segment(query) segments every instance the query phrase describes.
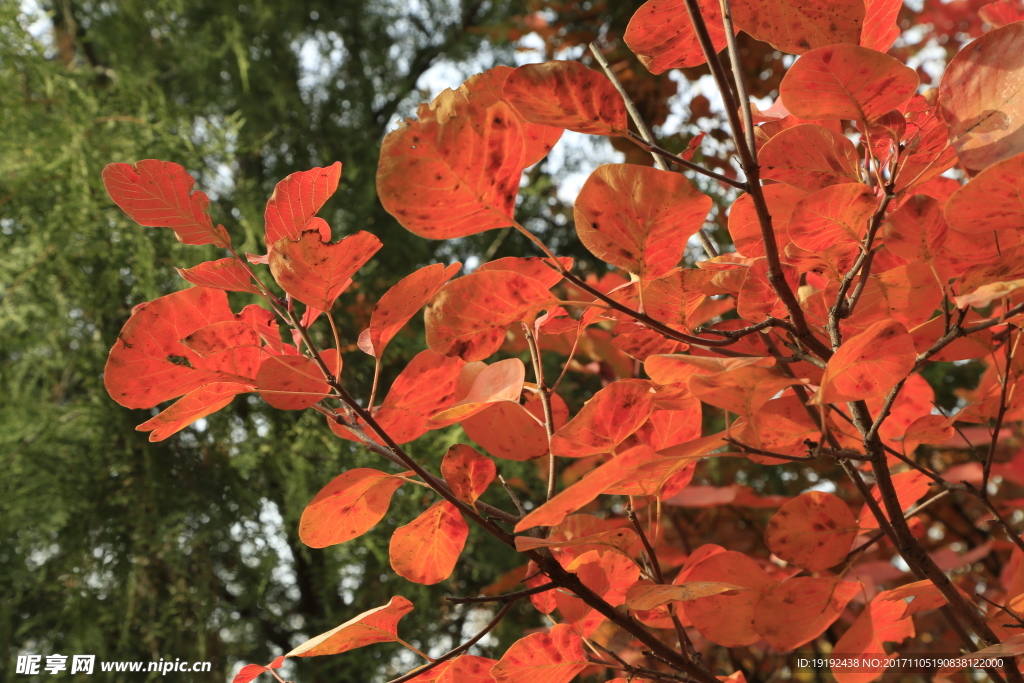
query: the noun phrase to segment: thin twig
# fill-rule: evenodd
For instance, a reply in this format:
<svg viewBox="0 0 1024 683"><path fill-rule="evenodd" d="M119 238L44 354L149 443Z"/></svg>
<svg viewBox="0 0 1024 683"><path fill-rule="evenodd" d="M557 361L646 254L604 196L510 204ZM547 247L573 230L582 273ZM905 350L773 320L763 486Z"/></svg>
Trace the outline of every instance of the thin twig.
<svg viewBox="0 0 1024 683"><path fill-rule="evenodd" d="M549 591L559 587L556 583L551 582L543 585L514 592L498 596L467 597L463 598L451 597L446 597L445 600L454 604L469 604L498 602L507 603L523 597L527 597Z"/></svg>

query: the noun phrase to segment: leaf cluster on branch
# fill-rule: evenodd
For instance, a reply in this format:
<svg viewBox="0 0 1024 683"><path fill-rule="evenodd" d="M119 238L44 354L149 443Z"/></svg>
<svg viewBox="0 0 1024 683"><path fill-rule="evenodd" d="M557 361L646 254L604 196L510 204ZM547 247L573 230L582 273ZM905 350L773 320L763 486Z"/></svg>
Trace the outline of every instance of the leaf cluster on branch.
<svg viewBox="0 0 1024 683"><path fill-rule="evenodd" d="M841 0L829 4L726 0L651 0L635 14L624 39L652 72L707 63L723 97L741 179L725 176L661 148L614 76L568 60L490 69L423 105L384 140L376 180L381 203L406 229L425 238L454 239L494 229L515 228L536 247L538 255L491 260L456 278L461 264L430 264L406 276L377 301L365 330L338 330L330 309L382 244L363 230L340 239L317 213L339 185L341 164L295 173L279 183L265 210L267 254L241 256L206 213L208 200L178 164L151 160L108 166L103 176L112 199L139 224L173 229L182 243L220 246L226 257L178 272L194 286L136 307L110 354L104 379L112 398L128 408L149 408L178 399L139 428L160 441L227 405L238 394L255 392L276 409L319 411L336 436L361 443L401 471L358 468L341 473L310 502L300 523L300 538L314 549L349 542L379 523L402 485L430 489L435 500L391 537L393 571L412 582L435 585L451 575L473 526L519 552L524 564L492 595L452 598L451 603L492 605L491 621L470 640L432 658L399 638L398 622L414 605L400 596L296 647L283 657L331 656L378 642L400 642L428 662L395 681L568 682L577 676L640 681L743 680L743 656L722 665L722 648L785 654L826 639L833 653L884 657L915 633L915 616L926 612L944 624L944 650L1005 657L993 680L1022 681L1014 656L1024 652L1024 550L1011 485L1022 486L1021 455L1002 463L996 456L1024 414L1024 354L1018 351L1024 312L1024 144L1019 94L1024 23L1010 22L985 34L951 60L938 92L919 94L919 74L885 52L895 39L898 2ZM542 160L566 131L621 138L652 154L655 166L610 163L591 173L574 204L577 238L593 256L629 276L588 277L515 219L516 200L524 170ZM792 498L756 495L739 485L712 489L692 485L695 469L725 461L775 468L814 467L832 478L830 491L810 490ZM763 112L750 104L736 43L738 30L799 57L782 79L777 103ZM977 505L991 521L991 538L963 559L930 541L937 508ZM939 412L924 372L938 362L984 362L985 373L954 415ZM550 629L527 634L496 660L467 654L524 598L553 623ZM713 203L682 171L743 190L728 212L734 251L720 254L701 229ZM388 343L422 308L428 344L383 391L378 370ZM601 359L611 376L573 415L559 388L582 354ZM677 510L724 507L776 511L744 532L717 536ZM457 424L481 448L453 445L436 470L402 448L426 432ZM502 460L538 460L547 479L546 491L517 491L498 474ZM371 387L346 383L341 340L352 340L379 365ZM983 559L996 561L1004 577L995 589L970 567ZM227 292L258 294L264 303L233 312ZM691 268L679 266L692 237L708 256ZM278 661L242 668L235 683L280 669ZM317 345L309 328L323 317L334 346ZM872 672L833 670L838 681L867 681L882 674ZM935 453L971 451L956 468ZM544 356L559 356L562 374L548 376ZM707 430L711 417L723 414L724 430Z"/></svg>

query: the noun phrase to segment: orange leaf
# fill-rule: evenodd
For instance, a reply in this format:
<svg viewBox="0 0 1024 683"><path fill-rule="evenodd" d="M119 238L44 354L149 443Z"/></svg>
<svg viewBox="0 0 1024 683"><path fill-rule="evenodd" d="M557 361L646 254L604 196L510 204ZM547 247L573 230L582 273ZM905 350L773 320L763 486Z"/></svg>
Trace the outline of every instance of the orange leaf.
<svg viewBox="0 0 1024 683"><path fill-rule="evenodd" d="M164 296L134 308L131 316L122 329L109 355L104 371L104 384L111 397L120 404L129 408L150 408L164 401L183 395L210 383L221 382L251 384L259 365L260 349L244 347L217 354L209 358L202 358L179 341L214 322L241 320L246 314L232 315L225 291L198 287L194 287Z"/></svg>
<svg viewBox="0 0 1024 683"><path fill-rule="evenodd" d="M346 542L361 535L377 524L387 511L392 495L405 481L404 476L392 475L368 468L357 468L348 471L335 478L321 490L304 509L299 525L299 537L308 547L321 548Z"/></svg>
<svg viewBox="0 0 1024 683"><path fill-rule="evenodd" d="M760 225L752 199L749 194L742 194L730 207L728 219L728 229L738 253L749 258L766 256ZM780 247L789 242L788 225L796 204L808 193L796 187L781 182L764 186L762 190L772 219L772 227ZM768 173L763 150L759 156L763 171ZM795 155L796 151L790 147L787 154ZM815 185L814 189L821 189Z"/></svg>
<svg viewBox="0 0 1024 683"><path fill-rule="evenodd" d="M1019 84L1024 72L1024 65L1016 57L1024 47L1024 24L1016 22L989 31L969 44L951 59L942 77L938 94L941 113L949 128L949 139L963 165L972 172L976 172L1024 151L1024 140L1018 131L1024 124L1024 103ZM989 213L987 205L981 204L977 207ZM977 222L983 223L984 214Z"/></svg>
<svg viewBox="0 0 1024 683"><path fill-rule="evenodd" d="M446 267L442 264L433 264L420 269L402 279L383 294L374 307L371 316L370 325L367 331L369 354L380 359L385 348L398 332L437 292L446 283L460 270L462 264L457 262Z"/></svg>
<svg viewBox="0 0 1024 683"><path fill-rule="evenodd" d="M557 624L547 633L535 633L520 639L511 646L490 671L496 683L568 683L588 665L582 640L569 625Z"/></svg>
<svg viewBox="0 0 1024 683"><path fill-rule="evenodd" d="M883 53L887 52L901 32L897 22L899 11L903 6L902 0L865 0L866 11L862 29L860 43L863 47Z"/></svg>
<svg viewBox="0 0 1024 683"><path fill-rule="evenodd" d="M857 246L866 233L869 219L878 206L878 200L869 186L858 183L849 183L827 187L809 195L798 203L793 213L789 226L790 239L798 247L812 251L822 251L834 245L840 245L852 252L857 251Z"/></svg>
<svg viewBox="0 0 1024 683"><path fill-rule="evenodd" d="M188 269L175 268L179 275L188 282L202 287L259 294L259 292L244 265L234 258L225 258L214 261L208 261Z"/></svg>
<svg viewBox="0 0 1024 683"><path fill-rule="evenodd" d="M529 64L518 67L508 76L503 89L504 98L510 103L522 118L530 123L567 129L582 133L598 135L623 136L628 133L628 121L624 100L606 76L575 61L550 61L542 64Z"/></svg>
<svg viewBox="0 0 1024 683"><path fill-rule="evenodd" d="M310 223L315 215L337 189L342 171L342 162L336 162L330 166L293 173L279 182L267 204L265 212L265 242L268 249L282 239L298 240L303 232L313 227Z"/></svg>
<svg viewBox="0 0 1024 683"><path fill-rule="evenodd" d="M891 476L892 481L901 510L906 511L928 492L930 479L916 469ZM857 525L862 530L876 529L880 527L869 507L865 504L859 516ZM872 491L872 496L879 504L885 518L889 519L888 510L882 502L881 494L876 484Z"/></svg>
<svg viewBox="0 0 1024 683"><path fill-rule="evenodd" d="M313 638L300 645L284 656L289 657L303 657L338 654L369 645L384 642L394 642L398 640L397 629L398 621L413 609L413 603L401 596L394 596L386 605L369 610L357 616L345 623Z"/></svg>
<svg viewBox="0 0 1024 683"><path fill-rule="evenodd" d="M806 0L739 0L732 5L736 28L746 32L758 40L766 42L782 52L801 54L810 49L837 43L858 43L865 14L864 2L856 0L839 0L829 3Z"/></svg>
<svg viewBox="0 0 1024 683"><path fill-rule="evenodd" d="M550 537L546 539L532 536L515 536L515 548L519 553L538 548L560 548L585 546L587 551L591 550L614 549L628 555L628 551L638 540L638 536L632 529L622 528L600 532L592 535L562 540L554 540ZM586 517L581 514L576 517Z"/></svg>
<svg viewBox="0 0 1024 683"><path fill-rule="evenodd" d="M425 314L426 340L431 349L446 355L457 355L468 361L484 360L498 350L505 339L506 328L515 322L524 321L529 324L539 311L554 304L557 300L539 281L511 271L478 271L447 283L427 306Z"/></svg>
<svg viewBox="0 0 1024 683"><path fill-rule="evenodd" d="M695 375L690 378L689 386L694 395L704 402L727 410L741 416L753 417L765 403L785 388L798 382L790 377L783 375L779 369L749 365L724 372L708 375Z"/></svg>
<svg viewBox="0 0 1024 683"><path fill-rule="evenodd" d="M771 519L766 529L765 538L766 545L779 557L787 562L811 571L819 571L835 565L844 560L858 531L856 520L846 504L835 495L819 491L809 491L784 504Z"/></svg>
<svg viewBox="0 0 1024 683"><path fill-rule="evenodd" d="M412 522L395 530L391 539L389 552L392 568L401 576L411 581L426 585L436 584L450 576L465 545L469 532L469 527L456 507L445 499L431 506Z"/></svg>
<svg viewBox="0 0 1024 683"><path fill-rule="evenodd" d="M311 230L302 232L296 241L285 237L273 244L269 256L269 264L274 278L283 289L294 298L308 305L324 311L329 311L338 295L351 283L351 278L382 246L380 240L372 234L362 231L331 244L323 241L319 232Z"/></svg>
<svg viewBox="0 0 1024 683"><path fill-rule="evenodd" d="M480 412L497 402L518 402L523 389L525 377L525 365L517 358L509 358L486 366L478 371L474 372L468 392L461 400L432 417L428 423L433 427L441 427L453 424ZM470 364L463 368L464 375L474 364Z"/></svg>
<svg viewBox="0 0 1024 683"><path fill-rule="evenodd" d="M467 436L494 456L508 460L525 461L548 454L548 437L543 422L543 409L539 396L529 392L525 405L504 401L496 403L463 421L461 425ZM556 394L552 394L551 399L555 430L559 429L568 421L569 413L564 400Z"/></svg>
<svg viewBox="0 0 1024 683"><path fill-rule="evenodd" d="M709 556L691 569L686 578L688 582L710 582L734 584L751 590L739 591L735 596L713 595L684 603L684 611L698 631L706 638L725 647L742 647L758 641L762 637L754 627L754 608L763 595L779 583L767 575L757 563L745 554L733 550Z"/></svg>
<svg viewBox="0 0 1024 683"><path fill-rule="evenodd" d="M626 594L625 604L632 609L641 610L647 610L676 601L689 601L704 597L747 590L746 587L728 583L702 582L686 582L676 585L644 584L631 587Z"/></svg>
<svg viewBox="0 0 1024 683"><path fill-rule="evenodd" d="M869 655L882 661L896 657L896 654L887 655L882 642L900 642L904 639L915 635L913 620L901 618L904 607L900 602L887 601L888 591L883 591L874 597L861 613L855 622L840 638L834 647L834 651L853 656ZM844 671L842 666L833 666L832 673L838 683L867 683L876 679L887 668L883 662L877 668L867 672L865 666L859 666L853 671Z"/></svg>
<svg viewBox="0 0 1024 683"><path fill-rule="evenodd" d="M209 358L221 352L246 347L260 348L261 344L260 337L254 325L250 322L235 320L228 320L210 324L197 330L180 341L183 345L203 358Z"/></svg>
<svg viewBox="0 0 1024 683"><path fill-rule="evenodd" d="M263 399L273 407L283 410L302 410L311 406L330 394L330 388L316 362L310 358L303 356L271 355L262 362L256 375L257 389ZM334 371L337 366L338 358L335 350L329 349L320 354L329 369Z"/></svg>
<svg viewBox="0 0 1024 683"><path fill-rule="evenodd" d="M551 259L540 257L505 257L481 264L474 272L476 273L490 271L511 271L539 281L545 288L549 289L562 280L562 276ZM558 262L566 269L572 268L574 260L569 257L558 257Z"/></svg>
<svg viewBox="0 0 1024 683"><path fill-rule="evenodd" d="M408 683L494 683L490 671L497 662L488 658L471 655L462 655L446 662L424 673L409 680Z"/></svg>
<svg viewBox="0 0 1024 683"><path fill-rule="evenodd" d="M223 226L214 227L207 211L209 200L205 193L192 190L195 181L179 164L154 160L140 160L136 164L116 163L107 165L102 172L104 184L112 200L136 222L146 227L165 227L173 229L179 241L185 244L196 245L212 244L218 247L227 247L231 240Z"/></svg>
<svg viewBox="0 0 1024 683"><path fill-rule="evenodd" d="M496 466L492 460L480 454L469 446L462 444L456 444L449 448L442 460L441 467L442 475L456 496L472 506L488 487L495 478L497 473Z"/></svg>
<svg viewBox="0 0 1024 683"><path fill-rule="evenodd" d="M993 231L1016 231L1024 221L1024 186L1021 182L1024 172L1024 152L991 165L954 193L945 204L945 216L951 228L968 235L977 236Z"/></svg>
<svg viewBox="0 0 1024 683"><path fill-rule="evenodd" d="M776 651L781 653L793 650L821 635L838 618L852 598L862 590L861 584L832 578L795 577L783 582L763 595L754 609L754 627Z"/></svg>
<svg viewBox="0 0 1024 683"><path fill-rule="evenodd" d="M647 0L631 18L624 35L625 42L643 64L654 74L660 74L670 69L691 67L703 64L706 60L683 0ZM726 45L726 36L722 24L720 3L715 0L697 0L701 13L704 18L716 52L721 51Z"/></svg>
<svg viewBox="0 0 1024 683"><path fill-rule="evenodd" d="M850 140L824 126L815 124L801 124L785 130L771 138L762 148L758 155L764 178L781 181L806 192L813 192L832 185L860 182L860 161L857 150ZM780 204L787 200L794 203L800 199L792 191L780 198ZM792 207L786 210L786 215L792 214ZM773 192L783 193L781 189Z"/></svg>
<svg viewBox="0 0 1024 683"><path fill-rule="evenodd" d="M609 605L616 606L623 604L627 589L637 581L641 569L632 559L625 555L617 553L603 553L593 549L581 555L570 563L567 570L576 574L583 584L602 597ZM557 607L565 622L570 625L583 637L590 637L599 626L605 621L606 617L588 605L580 598L562 591L556 591L554 596Z"/></svg>
<svg viewBox="0 0 1024 683"><path fill-rule="evenodd" d="M607 164L599 167L588 177L575 202L576 231L583 245L599 258L610 264L639 275L644 280L661 277L669 273L680 262L688 239L700 229L712 205L711 198L703 194L681 174L630 164Z"/></svg>
<svg viewBox="0 0 1024 683"><path fill-rule="evenodd" d="M501 88L511 69L500 67L470 78L456 91L444 91L428 106L420 105L418 121L407 120L383 140L377 174L377 190L384 208L411 232L429 239L449 239L512 225L515 202L523 169L540 159L533 152L527 132L538 128L524 122L514 108L501 98Z"/></svg>
<svg viewBox="0 0 1024 683"><path fill-rule="evenodd" d="M136 427L137 431L150 432L149 441L154 442L164 440L198 420L218 411L229 404L236 395L256 389L253 385L230 383L211 383L193 390L186 394L156 416Z"/></svg>
<svg viewBox="0 0 1024 683"><path fill-rule="evenodd" d="M638 429L649 417L653 409L654 395L652 383L644 380L620 380L598 391L584 406L576 416L554 434L551 439L552 454L566 457L582 457L610 451Z"/></svg>
<svg viewBox="0 0 1024 683"><path fill-rule="evenodd" d="M821 47L804 54L786 73L780 85L780 95L787 109L796 116L807 119L848 119L871 121L879 118L891 111L900 109L916 91L920 81L917 73L894 58L871 49L851 44L841 44Z"/></svg>
<svg viewBox="0 0 1024 683"><path fill-rule="evenodd" d="M272 663L265 666L254 664L249 664L242 667L232 680L232 683L248 683L253 680L261 674L272 669L278 669L282 667L285 658L279 655Z"/></svg>
<svg viewBox="0 0 1024 683"><path fill-rule="evenodd" d="M910 372L915 363L916 353L912 338L903 325L897 322L884 320L875 323L862 333L845 341L829 361L821 382L821 390L810 400L814 404L832 403L857 400L885 395Z"/></svg>

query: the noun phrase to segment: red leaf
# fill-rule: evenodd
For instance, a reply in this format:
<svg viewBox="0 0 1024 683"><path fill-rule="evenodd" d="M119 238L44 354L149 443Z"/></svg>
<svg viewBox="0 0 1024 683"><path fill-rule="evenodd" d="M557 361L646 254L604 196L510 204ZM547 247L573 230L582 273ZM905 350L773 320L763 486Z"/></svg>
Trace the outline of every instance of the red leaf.
<svg viewBox="0 0 1024 683"><path fill-rule="evenodd" d="M497 403L463 421L461 425L467 436L494 456L508 460L525 461L548 454L548 438L543 422L544 418L542 405L537 395L528 393L525 405L505 401ZM555 430L559 429L568 421L569 413L564 400L556 394L552 394L551 399Z"/></svg>
<svg viewBox="0 0 1024 683"><path fill-rule="evenodd" d="M273 669L281 668L285 658L279 655L271 664L264 666L253 664L249 664L241 668L232 680L232 683L248 683L263 673Z"/></svg>
<svg viewBox="0 0 1024 683"><path fill-rule="evenodd" d="M256 328L251 322L234 320L216 322L199 329L182 339L181 343L201 357L208 358L224 351L247 347L261 348L261 340Z"/></svg>
<svg viewBox="0 0 1024 683"><path fill-rule="evenodd" d="M105 187L112 200L136 222L147 227L166 227L174 230L179 241L185 244L196 245L212 244L218 247L228 247L231 239L221 225L215 229L207 212L209 198L202 192L192 190L195 181L179 164L155 160L142 160L133 165L122 163L108 164L102 174Z"/></svg>
<svg viewBox="0 0 1024 683"><path fill-rule="evenodd" d="M648 0L631 18L624 35L625 42L643 64L654 74L660 74L670 69L691 67L703 64L706 60L689 17L684 0ZM698 4L717 53L726 46L726 35L722 26L720 3L714 0L699 0Z"/></svg>
<svg viewBox="0 0 1024 683"><path fill-rule="evenodd" d="M594 255L610 264L639 275L644 280L662 277L678 265L690 237L700 229L712 206L711 198L701 193L682 174L629 164L608 164L598 167L588 178L575 201L575 224L580 240Z"/></svg>
<svg viewBox="0 0 1024 683"><path fill-rule="evenodd" d="M525 377L525 365L517 358L510 358L479 368L472 367L483 363L471 363L464 367L460 377L460 385L468 370L472 370L472 377L466 377L465 381L471 382L465 395L457 402L431 418L429 424L436 428L450 425L472 416L499 402L518 402L523 389Z"/></svg>
<svg viewBox="0 0 1024 683"><path fill-rule="evenodd" d="M273 244L269 256L269 264L274 278L283 289L295 299L323 311L330 310L336 298L351 282L351 278L382 246L380 240L372 234L362 231L331 244L321 241L321 235L315 231L301 232L297 242L285 237Z"/></svg>
<svg viewBox="0 0 1024 683"><path fill-rule="evenodd" d="M784 375L779 369L749 365L747 366L709 375L695 375L690 378L689 386L694 395L705 402L752 419L766 402L775 396L783 389L797 382L791 377Z"/></svg>
<svg viewBox="0 0 1024 683"><path fill-rule="evenodd" d="M677 585L647 584L640 583L630 588L626 595L626 604L633 610L650 610L662 605L672 602L683 602L724 593L734 594L746 588L734 584L715 582L685 582Z"/></svg>
<svg viewBox="0 0 1024 683"><path fill-rule="evenodd" d="M557 127L595 135L624 136L628 134L628 121L624 100L606 76L575 61L552 61L541 64L529 64L518 67L508 76L502 94L523 119L534 124Z"/></svg>
<svg viewBox="0 0 1024 683"><path fill-rule="evenodd" d="M754 628L776 651L781 653L793 650L815 639L837 620L851 599L864 589L859 583L832 578L794 577L776 586L763 595L754 608Z"/></svg>
<svg viewBox="0 0 1024 683"><path fill-rule="evenodd" d="M216 322L238 320L230 311L225 291L194 287L173 293L136 307L111 350L104 372L104 383L112 398L127 408L150 408L163 401L183 395L204 385L216 382L251 384L259 364L260 350L255 348L240 348L203 359L179 341L202 328Z"/></svg>
<svg viewBox="0 0 1024 683"><path fill-rule="evenodd" d="M541 282L544 287L549 289L561 281L562 277L550 259L539 257L504 257L480 265L474 272L499 271L509 271L518 273ZM564 268L569 269L573 266L573 259L569 257L559 257L558 260Z"/></svg>
<svg viewBox="0 0 1024 683"><path fill-rule="evenodd" d="M263 399L273 407L283 410L302 410L311 406L330 394L330 389L321 370L314 360L303 356L271 355L262 362L256 375L257 389ZM320 354L329 369L333 371L340 366L335 350L329 349Z"/></svg>
<svg viewBox="0 0 1024 683"><path fill-rule="evenodd" d="M764 243L759 222L752 198L747 194L742 194L730 207L728 219L728 229L738 253L749 258L765 256ZM782 248L789 240L788 225L796 205L808 193L795 187L781 182L764 186L762 190L772 219L772 225L778 245ZM758 156L763 168L767 173L763 152ZM791 147L788 154L796 154Z"/></svg>
<svg viewBox="0 0 1024 683"><path fill-rule="evenodd" d="M795 54L802 54L811 49L838 43L858 43L865 14L864 3L858 0L839 0L829 3L802 0L795 2L788 0L739 0L732 5L736 29L745 31L756 39L770 44L780 51Z"/></svg>
<svg viewBox="0 0 1024 683"><path fill-rule="evenodd" d="M338 654L354 649L377 643L398 641L397 629L398 621L413 609L413 603L401 596L394 596L386 605L369 610L357 616L345 623L313 638L300 645L284 656L289 657L303 657Z"/></svg>
<svg viewBox="0 0 1024 683"><path fill-rule="evenodd" d="M1024 20L1024 7L1022 7L1019 0L996 0L981 7L978 11L978 16L991 26L995 28L999 28L1020 20Z"/></svg>
<svg viewBox="0 0 1024 683"><path fill-rule="evenodd" d="M694 566L685 579L689 582L717 582L734 584L751 590L740 591L734 595L717 595L701 598L684 603L684 611L698 631L707 639L725 647L741 647L755 643L762 638L754 626L754 611L757 603L763 595L779 583L767 575L757 563L745 554L733 550L713 555Z"/></svg>
<svg viewBox="0 0 1024 683"><path fill-rule="evenodd" d="M391 539L389 552L392 567L401 576L411 581L426 585L436 584L450 576L465 545L469 532L469 527L456 507L444 499L434 504L409 524L396 529Z"/></svg>
<svg viewBox="0 0 1024 683"><path fill-rule="evenodd" d="M856 45L841 44L817 48L803 55L786 73L780 85L780 95L787 109L796 116L807 119L848 119L871 121L879 118L891 111L900 109L916 91L920 81L917 73L894 58L877 51Z"/></svg>
<svg viewBox="0 0 1024 683"><path fill-rule="evenodd" d="M441 467L442 475L455 495L472 506L494 480L497 474L496 466L492 460L482 455L469 446L462 444L456 444L449 448L442 460Z"/></svg>
<svg viewBox="0 0 1024 683"><path fill-rule="evenodd" d="M837 564L845 559L858 532L858 526L848 506L838 496L818 491L810 491L795 498L782 506L769 522L765 534L766 545L779 557L787 562L811 571L821 571Z"/></svg>
<svg viewBox="0 0 1024 683"><path fill-rule="evenodd" d="M569 625L557 624L547 633L535 633L520 639L510 647L490 671L496 683L567 683L587 667L587 660L582 640Z"/></svg>
<svg viewBox="0 0 1024 683"><path fill-rule="evenodd" d="M298 240L303 232L314 227L310 223L316 214L337 189L342 171L342 162L336 162L330 166L293 173L279 182L267 204L265 212L265 243L269 250L281 239Z"/></svg>
<svg viewBox="0 0 1024 683"><path fill-rule="evenodd" d="M426 309L425 316L427 345L437 352L453 356L457 355L468 361L484 360L498 350L504 341L506 328L515 322L524 321L529 324L539 311L554 304L557 300L540 281L509 271L476 272L448 283L438 293Z"/></svg>
<svg viewBox="0 0 1024 683"><path fill-rule="evenodd" d="M320 491L304 509L299 525L299 537L308 547L321 548L346 542L363 534L377 524L387 511L392 495L405 481L405 477L393 475L367 468L358 468L347 471L335 478Z"/></svg>
<svg viewBox="0 0 1024 683"><path fill-rule="evenodd" d="M887 52L901 32L897 22L899 10L904 6L902 0L865 0L866 12L861 33L860 46L883 53Z"/></svg>
<svg viewBox="0 0 1024 683"><path fill-rule="evenodd" d="M905 604L887 600L888 591L883 591L874 597L854 623L837 641L834 651L855 657L863 657L867 654L872 659L886 660L899 656L895 654L887 655L882 642L900 642L904 639L915 635L913 620L901 618ZM853 671L844 671L845 666L833 666L832 672L838 683L867 683L876 679L887 667L883 662L869 671L862 665L857 665Z"/></svg>
<svg viewBox="0 0 1024 683"><path fill-rule="evenodd" d="M149 441L154 442L164 440L198 420L218 411L229 404L236 395L256 389L253 385L230 383L211 383L190 391L161 413L136 427L137 431L150 432Z"/></svg>
<svg viewBox="0 0 1024 683"><path fill-rule="evenodd" d="M1024 220L1024 191L1019 180L1024 170L1024 152L991 165L954 193L945 205L945 217L951 228L974 237L979 237L992 231L1017 231Z"/></svg>
<svg viewBox="0 0 1024 683"><path fill-rule="evenodd" d="M568 570L576 574L582 583L600 596L610 605L617 606L624 603L627 589L639 579L640 568L632 559L622 554L592 550L581 555L569 565ZM577 597L557 590L555 600L560 613L567 624L571 626L583 637L589 637L607 618Z"/></svg>
<svg viewBox="0 0 1024 683"><path fill-rule="evenodd" d="M875 323L862 333L845 341L829 361L821 382L821 389L812 399L812 403L817 404L859 400L887 394L894 386L908 374L915 364L916 354L912 338L903 325L897 322L884 320Z"/></svg>
<svg viewBox="0 0 1024 683"><path fill-rule="evenodd" d="M758 155L764 178L781 181L807 192L813 192L832 185L860 182L860 161L857 150L851 141L844 136L824 126L815 124L802 124L785 130L771 138L762 148ZM798 199L791 192L779 198L779 203L788 200L794 202ZM787 215L792 213L792 208L784 209ZM784 190L775 190L779 194Z"/></svg>
<svg viewBox="0 0 1024 683"><path fill-rule="evenodd" d="M229 291L247 292L256 294L260 293L253 282L245 266L234 258L226 258L213 261L205 262L189 269L175 268L179 275L187 281L195 285Z"/></svg>
<svg viewBox="0 0 1024 683"><path fill-rule="evenodd" d="M907 510L928 492L930 479L920 472L916 471L908 471L892 476L892 481L901 510ZM865 504L860 513L857 524L862 530L878 529L879 525L869 507ZM889 519L888 510L882 502L881 493L876 485L872 490L872 496L879 504L885 518Z"/></svg>
<svg viewBox="0 0 1024 683"><path fill-rule="evenodd" d="M878 200L869 186L858 183L849 183L824 188L805 197L797 204L789 225L789 237L796 246L811 251L822 251L839 244L846 250L856 252L859 243L866 233L868 220L878 207Z"/></svg>
<svg viewBox="0 0 1024 683"><path fill-rule="evenodd" d="M433 264L420 269L402 279L382 295L373 309L368 330L369 349L368 353L380 359L387 345L404 325L436 294L438 290L454 276L462 266L457 262L446 267L441 264Z"/></svg>
<svg viewBox="0 0 1024 683"><path fill-rule="evenodd" d="M491 659L470 655L463 655L444 663L420 675L410 679L408 683L493 683L493 679L490 673L491 668L498 662Z"/></svg>
<svg viewBox="0 0 1024 683"><path fill-rule="evenodd" d="M1024 123L1024 101L1019 86L1024 66L1016 57L1024 47L1024 24L1016 22L989 31L957 53L950 61L942 77L938 97L941 113L949 128L949 139L963 165L972 172L976 172L1024 151L1024 144L1018 131Z"/></svg>
<svg viewBox="0 0 1024 683"><path fill-rule="evenodd" d="M653 409L654 395L652 384L644 380L621 380L606 387L595 394L572 420L552 436L551 445L553 454L566 457L582 457L610 451L638 429L649 417Z"/></svg>
<svg viewBox="0 0 1024 683"><path fill-rule="evenodd" d="M523 121L514 108L502 99L496 84L502 84L510 71L493 69L468 80L456 91L444 91L429 107L422 105L419 110L419 120L402 123L398 130L389 133L383 142L377 174L377 190L384 208L412 233L431 239L449 239L512 225L514 205L523 169L538 160L529 143L527 131L538 128Z"/></svg>

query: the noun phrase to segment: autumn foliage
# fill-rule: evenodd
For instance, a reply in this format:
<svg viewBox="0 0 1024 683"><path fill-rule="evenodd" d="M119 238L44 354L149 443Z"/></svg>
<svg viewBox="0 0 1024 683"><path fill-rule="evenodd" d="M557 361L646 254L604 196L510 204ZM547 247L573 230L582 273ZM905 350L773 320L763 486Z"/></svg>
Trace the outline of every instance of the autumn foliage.
<svg viewBox="0 0 1024 683"><path fill-rule="evenodd" d="M253 391L276 409L318 411L331 431L382 456L381 468L343 471L308 503L297 533L313 549L352 541L379 523L400 486L431 488L435 500L391 536L393 571L412 582L435 585L451 575L470 533L488 533L522 554L522 565L486 595L452 599L492 607L492 620L477 637L407 673L397 681L495 683L602 681L744 680L773 656L799 651L892 657L896 652L999 654L1005 663L991 678L1021 682L1014 656L1024 652L1024 544L1019 531L1024 452L1012 449L1024 411L1024 350L1024 99L1024 25L1006 1L984 8L992 29L953 57L937 90L921 92L918 73L890 55L899 1L650 0L634 15L624 40L652 73L708 63L725 102L739 173L721 174L656 146L608 73L569 60L492 69L442 93L384 139L376 181L382 205L411 233L440 241L511 226L531 241L535 255L492 260L464 273L459 264L431 264L403 277L374 304L367 329L336 329L331 307L383 244L367 231L341 236L316 214L340 185L341 163L293 174L281 181L265 207L266 254L239 256L225 227L211 223L206 197L179 164L153 160L108 165L103 178L112 199L138 224L173 229L182 243L222 247L226 257L178 272L193 286L136 307L109 356L104 380L112 398L129 409L169 405L138 427L160 441ZM515 219L522 172L544 158L565 130L629 140L658 162L597 167L582 187L574 207L576 235L588 252L616 270L603 278L582 275ZM387 387L355 387L346 381L342 348L318 347L307 330L318 321L380 363L392 338L423 310L427 345ZM293 649L285 657L325 656L399 638L399 619L415 607L401 595ZM784 75L775 104L763 112L750 104L745 83L730 71L738 31L799 57ZM763 495L741 484L713 487L692 484L695 472L723 461L773 468L811 467L826 484L793 496ZM553 625L525 635L495 661L467 653L520 600L529 600ZM953 415L940 411L925 374L942 363L971 363L982 369L977 385L960 387L961 405ZM714 203L691 179L693 172L707 176L732 198L726 225L735 251L718 253L701 231ZM455 444L434 467L415 460L401 446L428 432L458 424L475 445ZM557 355L569 372L599 366L604 386L585 401L559 394L562 379L544 375L543 355ZM499 478L503 460L537 461L548 490L518 492ZM676 510L737 511L722 528L679 517ZM881 667L831 672L842 683L875 680ZM280 659L240 670L235 683L281 668ZM257 294L264 303L233 311L227 292ZM683 259L688 243L706 249L692 268Z"/></svg>

